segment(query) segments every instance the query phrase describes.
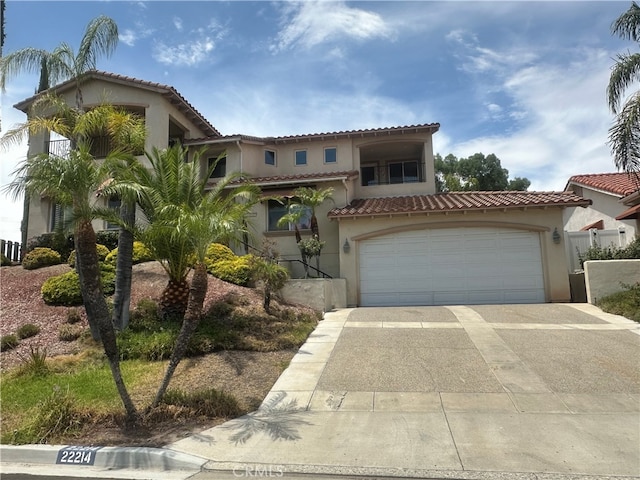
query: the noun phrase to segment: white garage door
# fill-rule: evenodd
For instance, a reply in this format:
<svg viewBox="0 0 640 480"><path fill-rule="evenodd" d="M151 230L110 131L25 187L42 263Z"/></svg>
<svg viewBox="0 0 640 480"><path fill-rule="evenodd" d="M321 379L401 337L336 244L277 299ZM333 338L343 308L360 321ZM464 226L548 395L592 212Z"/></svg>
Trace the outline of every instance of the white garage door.
<svg viewBox="0 0 640 480"><path fill-rule="evenodd" d="M360 285L360 306L417 305L439 305L503 303L536 303L545 301L539 233L519 230L490 228L457 228L412 231L383 236L361 242L359 250Z"/></svg>

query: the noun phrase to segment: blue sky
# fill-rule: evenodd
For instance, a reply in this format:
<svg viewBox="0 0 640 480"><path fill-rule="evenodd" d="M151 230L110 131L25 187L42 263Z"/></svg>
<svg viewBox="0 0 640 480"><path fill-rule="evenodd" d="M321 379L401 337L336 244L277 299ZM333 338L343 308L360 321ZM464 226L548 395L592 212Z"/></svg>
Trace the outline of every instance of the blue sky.
<svg viewBox="0 0 640 480"><path fill-rule="evenodd" d="M28 46L50 49L65 41L76 49L89 20L103 13L118 23L121 40L113 57L99 60L99 69L174 86L223 134L240 133L261 136L297 134L439 122L442 128L434 137L434 152L462 157L478 152L495 153L512 176L527 176L532 182L530 190L562 190L571 174L615 172L606 140L612 117L607 108L605 94L609 73L617 53L638 50L636 45L610 36L610 23L630 6L631 2L420 1L328 2L101 1L79 2L7 0L5 53ZM11 80L2 96L2 130L26 118L11 105L33 94L38 76L26 75ZM0 238L18 241L21 205L2 195L0 214ZM0 152L0 184L9 183L14 166L26 155L26 146Z"/></svg>

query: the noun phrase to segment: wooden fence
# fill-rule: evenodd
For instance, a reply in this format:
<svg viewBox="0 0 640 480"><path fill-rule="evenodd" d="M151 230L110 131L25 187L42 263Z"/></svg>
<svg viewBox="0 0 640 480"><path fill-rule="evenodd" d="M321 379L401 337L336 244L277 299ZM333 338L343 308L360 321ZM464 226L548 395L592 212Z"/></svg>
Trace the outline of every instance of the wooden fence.
<svg viewBox="0 0 640 480"><path fill-rule="evenodd" d="M0 240L0 252L13 262L20 262L22 259L23 250L22 248L22 244L18 242Z"/></svg>

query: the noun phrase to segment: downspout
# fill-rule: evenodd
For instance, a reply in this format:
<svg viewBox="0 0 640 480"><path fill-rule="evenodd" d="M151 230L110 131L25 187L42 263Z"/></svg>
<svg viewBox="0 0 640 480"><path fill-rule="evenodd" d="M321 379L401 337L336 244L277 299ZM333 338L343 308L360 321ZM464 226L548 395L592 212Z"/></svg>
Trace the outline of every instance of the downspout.
<svg viewBox="0 0 640 480"><path fill-rule="evenodd" d="M239 139L235 141L236 145L237 146L240 153L240 172L243 173L243 167L242 169L243 161L243 152L240 144L240 140Z"/></svg>

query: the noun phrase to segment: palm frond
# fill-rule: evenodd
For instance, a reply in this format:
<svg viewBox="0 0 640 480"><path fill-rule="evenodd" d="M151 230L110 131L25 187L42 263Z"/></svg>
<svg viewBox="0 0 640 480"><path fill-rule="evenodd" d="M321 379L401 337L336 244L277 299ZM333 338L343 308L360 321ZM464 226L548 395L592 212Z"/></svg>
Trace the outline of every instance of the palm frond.
<svg viewBox="0 0 640 480"><path fill-rule="evenodd" d="M38 73L40 70L43 59L47 59L50 54L46 50L34 48L23 48L9 54L0 58L0 87L5 91L6 81L14 77L23 72Z"/></svg>
<svg viewBox="0 0 640 480"><path fill-rule="evenodd" d="M617 35L621 38L636 41L640 41L640 8L634 0L628 10L615 20L611 26L611 30L613 34Z"/></svg>
<svg viewBox="0 0 640 480"><path fill-rule="evenodd" d="M628 172L640 172L640 91L631 97L622 110L617 116L612 126L609 130L609 144L611 148L615 165L621 170Z"/></svg>
<svg viewBox="0 0 640 480"><path fill-rule="evenodd" d="M84 73L97 67L97 58L101 55L108 57L114 52L118 42L118 31L117 24L109 17L102 15L91 20L88 25L81 41L75 61L76 76L80 76Z"/></svg>
<svg viewBox="0 0 640 480"><path fill-rule="evenodd" d="M607 98L609 107L613 113L618 113L619 106L622 101L625 92L631 84L640 80L640 54L619 54L617 58L616 62L612 69L607 90Z"/></svg>

